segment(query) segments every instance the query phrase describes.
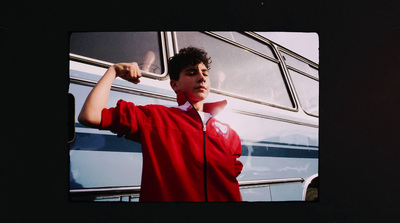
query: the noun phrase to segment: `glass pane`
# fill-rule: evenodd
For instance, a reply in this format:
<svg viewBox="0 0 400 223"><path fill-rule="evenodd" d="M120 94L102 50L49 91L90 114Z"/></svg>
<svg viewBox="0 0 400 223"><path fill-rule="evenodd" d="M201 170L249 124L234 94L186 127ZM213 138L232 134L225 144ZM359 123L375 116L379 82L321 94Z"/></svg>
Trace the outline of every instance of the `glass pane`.
<svg viewBox="0 0 400 223"><path fill-rule="evenodd" d="M159 35L157 32L77 32L71 34L70 43L70 52L79 55L112 63L125 62L137 62L141 70L142 70L158 74L163 74L162 57Z"/></svg>
<svg viewBox="0 0 400 223"><path fill-rule="evenodd" d="M319 82L306 76L292 70L289 70L292 80L300 101L302 108L307 112L311 114L318 115L319 113Z"/></svg>
<svg viewBox="0 0 400 223"><path fill-rule="evenodd" d="M308 64L289 55L283 52L281 52L284 57L286 64L300 70L305 72L319 79L318 70L312 67Z"/></svg>
<svg viewBox="0 0 400 223"><path fill-rule="evenodd" d="M210 73L211 87L242 96L263 101L274 104L292 108L293 106L291 101L278 64L269 60L228 43L202 33L194 32L177 32L178 47L181 48L192 46L202 48L208 53L212 60Z"/></svg>
<svg viewBox="0 0 400 223"><path fill-rule="evenodd" d="M215 33L229 39L248 47L258 51L259 52L264 54L273 58L277 58L276 57L269 45L264 44L244 35L240 33L234 32L213 32Z"/></svg>

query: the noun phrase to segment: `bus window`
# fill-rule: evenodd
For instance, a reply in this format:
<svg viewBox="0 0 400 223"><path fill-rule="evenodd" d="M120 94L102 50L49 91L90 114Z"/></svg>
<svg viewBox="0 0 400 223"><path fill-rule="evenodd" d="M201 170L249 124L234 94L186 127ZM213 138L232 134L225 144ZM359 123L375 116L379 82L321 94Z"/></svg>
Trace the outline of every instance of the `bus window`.
<svg viewBox="0 0 400 223"><path fill-rule="evenodd" d="M286 53L282 52L281 52L287 65L300 70L317 78L319 78L318 70L306 63Z"/></svg>
<svg viewBox="0 0 400 223"><path fill-rule="evenodd" d="M126 62L130 62L134 61L138 63L141 70L156 74L164 74L164 69L162 55L162 50L160 46L160 34L156 32L76 32L71 34L70 41L70 53L71 53L111 63Z"/></svg>
<svg viewBox="0 0 400 223"><path fill-rule="evenodd" d="M300 101L300 103L302 107L307 113L318 116L319 112L319 82L311 78L297 72L289 68L289 72Z"/></svg>
<svg viewBox="0 0 400 223"><path fill-rule="evenodd" d="M212 60L210 73L211 87L218 92L222 92L228 94L264 102L290 108L295 108L291 100L278 63L274 60L261 56L212 36L203 33L195 32L177 32L176 35L178 47L179 49L190 46L202 48L208 53Z"/></svg>
<svg viewBox="0 0 400 223"><path fill-rule="evenodd" d="M257 41L240 33L234 32L213 32L215 33L226 38L241 44L245 46L253 49L268 56L276 59L276 57L271 48L269 45L266 45Z"/></svg>

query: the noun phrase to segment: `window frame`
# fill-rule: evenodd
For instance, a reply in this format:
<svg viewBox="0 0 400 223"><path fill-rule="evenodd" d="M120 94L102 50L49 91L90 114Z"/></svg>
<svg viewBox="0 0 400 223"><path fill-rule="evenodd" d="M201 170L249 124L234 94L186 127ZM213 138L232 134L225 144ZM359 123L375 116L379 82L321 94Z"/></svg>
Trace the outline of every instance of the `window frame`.
<svg viewBox="0 0 400 223"><path fill-rule="evenodd" d="M317 81L319 86L319 83L319 65L311 61L305 59L293 53L286 49L279 46L278 45L278 50L283 62L284 63L287 70L287 73L289 77L291 84L293 87L296 94L297 100L303 112L308 115L314 117L319 118L319 114L317 115L306 111L301 104L300 98L296 89L295 85L291 76L290 70L291 70L305 76L306 77L311 79ZM318 70L318 78L314 76L296 68L287 64L286 61L281 53L282 52L299 60ZM318 102L318 108L319 106L319 100ZM319 87L318 86L318 91L319 89Z"/></svg>
<svg viewBox="0 0 400 223"><path fill-rule="evenodd" d="M277 64L281 72L281 76L285 85L290 100L294 107L286 107L282 105L275 104L265 101L254 99L241 95L232 92L228 92L223 90L211 88L210 92L239 99L244 100L255 103L272 107L286 110L294 112L297 112L299 109L298 103L294 95L293 89L291 85L288 80L288 76L286 70L285 72L284 64L280 61L278 52L274 45L264 39L261 38L257 35L250 32L240 32L248 37L249 37L266 45L271 48L273 52L278 59L273 58L260 52L256 50L224 37L210 31L202 31L204 32L196 31L192 32L199 32L215 38L225 42L234 46L252 53ZM179 51L179 47L177 38L176 34L176 33L180 31L172 32L174 48L174 52L176 55Z"/></svg>
<svg viewBox="0 0 400 223"><path fill-rule="evenodd" d="M318 70L318 77L316 77L306 72L294 67L287 64L285 58L284 60L284 56L281 54L283 61L284 62L286 67L302 74L306 76L319 82L319 66L311 61L306 60L285 49L281 47L278 47L279 52L282 52L299 60L307 64L311 67Z"/></svg>
<svg viewBox="0 0 400 223"><path fill-rule="evenodd" d="M164 32L157 32L159 39L158 44L161 49L160 53L161 53L161 60L162 65L164 68L164 72L160 74L158 74L141 70L140 73L141 71L142 76L154 79L163 80L168 78L167 54L166 49L165 36ZM79 62L103 68L108 68L115 64L109 62L92 58L83 56L77 54L69 53L69 59L73 61ZM70 34L74 33L75 32L71 32ZM70 49L68 49L69 51L70 53ZM134 31L131 32L135 33Z"/></svg>
<svg viewBox="0 0 400 223"><path fill-rule="evenodd" d="M235 41L223 36L223 35L218 34L218 32L206 32L225 40L230 41L238 46L246 49L251 52L256 54L262 57L265 57L270 60L272 59L275 62L279 62L278 56L274 50L274 47L269 43L261 40L254 35L253 36L251 32L236 32L259 43L263 45L265 45L271 49L273 55L275 52L275 56L276 58L271 57L266 54L265 54L262 52L240 43L240 42Z"/></svg>

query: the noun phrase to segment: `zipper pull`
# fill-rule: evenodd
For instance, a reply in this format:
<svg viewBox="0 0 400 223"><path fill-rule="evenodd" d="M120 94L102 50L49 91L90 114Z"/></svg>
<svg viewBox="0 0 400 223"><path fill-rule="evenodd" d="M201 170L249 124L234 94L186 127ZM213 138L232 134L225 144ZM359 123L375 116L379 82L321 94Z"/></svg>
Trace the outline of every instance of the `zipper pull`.
<svg viewBox="0 0 400 223"><path fill-rule="evenodd" d="M206 125L203 125L203 131L206 132Z"/></svg>

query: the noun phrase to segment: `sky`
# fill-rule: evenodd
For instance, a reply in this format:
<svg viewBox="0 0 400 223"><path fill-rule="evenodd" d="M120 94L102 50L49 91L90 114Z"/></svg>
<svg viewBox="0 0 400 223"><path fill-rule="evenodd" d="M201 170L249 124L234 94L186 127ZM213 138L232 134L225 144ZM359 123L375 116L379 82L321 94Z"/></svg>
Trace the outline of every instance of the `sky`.
<svg viewBox="0 0 400 223"><path fill-rule="evenodd" d="M317 33L290 32L256 32L261 35L262 35L271 40L307 58L314 62L319 63L319 38Z"/></svg>

